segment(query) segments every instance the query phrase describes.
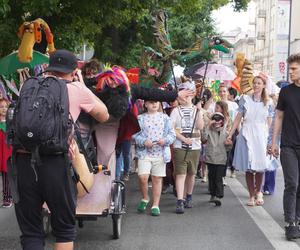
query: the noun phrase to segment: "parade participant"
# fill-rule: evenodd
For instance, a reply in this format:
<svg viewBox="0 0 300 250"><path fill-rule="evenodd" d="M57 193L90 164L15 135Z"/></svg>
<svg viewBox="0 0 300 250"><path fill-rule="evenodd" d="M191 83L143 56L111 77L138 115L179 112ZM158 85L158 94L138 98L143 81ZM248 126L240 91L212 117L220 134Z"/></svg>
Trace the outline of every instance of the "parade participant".
<svg viewBox="0 0 300 250"><path fill-rule="evenodd" d="M146 113L138 116L139 124L141 131L132 136L137 145L136 152L138 159L138 172L140 188L143 197L138 206L137 210L140 212L144 212L149 202L148 189L148 179L151 174L153 193L153 202L151 210L151 215L156 216L160 215L159 203L162 189L162 177L166 176L166 163L171 160L170 146L174 141L176 137L170 118L165 114L159 112L160 106L159 102L151 101L145 101Z"/></svg>
<svg viewBox="0 0 300 250"><path fill-rule="evenodd" d="M285 232L287 240L291 240L296 238L300 238L300 232L298 224L300 219L300 188L299 186L300 180L300 133L300 59L300 54L293 54L286 60L289 65L289 72L290 78L293 83L281 89L276 109L275 121L272 142L272 154L277 158L279 154L277 143L277 138L281 130L280 156L284 177L285 184L283 202L285 222L289 224L285 228Z"/></svg>
<svg viewBox="0 0 300 250"><path fill-rule="evenodd" d="M225 85L221 84L219 88L219 92L218 93L221 100L226 102L228 106L228 110L230 117L231 122L233 122L237 113L238 107L237 103L235 101L231 101L228 99L229 95L229 91L227 87ZM231 173L229 177L234 178L235 176L235 170L233 166L232 161L234 156L234 152L228 152L228 156L227 167L230 168ZM237 130L236 132L233 136L233 144L235 144L236 137L237 135ZM227 169L225 167L223 178L224 176L224 185L226 185L225 178Z"/></svg>
<svg viewBox="0 0 300 250"><path fill-rule="evenodd" d="M272 115L273 115L272 106L269 101L266 92L266 80L258 76L253 79L253 94L242 96L239 105L238 113L236 117L232 128L227 139L227 142L232 142L232 136L241 123L242 119L243 119L242 127L238 136L237 137L236 146L234 154L233 165L237 170L246 171L246 180L249 193L249 200L247 203L248 206L263 205L264 202L261 190L264 172L268 167L268 163L266 154L268 134L268 127L271 123Z"/></svg>
<svg viewBox="0 0 300 250"><path fill-rule="evenodd" d="M9 104L7 100L5 99L0 99L0 171L2 175L2 182L3 202L2 207L7 208L8 208L12 206L12 199L8 181L7 170L7 161L9 157L10 157L12 153L12 148L6 144L6 115Z"/></svg>
<svg viewBox="0 0 300 250"><path fill-rule="evenodd" d="M231 145L229 144L226 148L225 141L227 136L230 128L230 120L228 112L228 108L227 103L219 100L216 104L215 111L216 111L212 116L208 126L205 127L202 136L202 140L206 141L206 163L208 167L209 190L211 195L210 202L214 203L218 206L222 205L221 204L221 200L224 196L223 175L226 168L227 156L227 152L230 148L227 147Z"/></svg>
<svg viewBox="0 0 300 250"><path fill-rule="evenodd" d="M210 118L209 118L212 114L208 112L208 109L210 105L209 101L210 102L213 100L211 91L209 89L205 89L203 92L203 96L201 102L198 103L197 106L201 105L199 108L201 107L202 109L204 121L204 127L208 126L209 121L210 123ZM203 138L201 138L202 142L201 147L201 152L198 170L199 174L202 178L202 182L206 183L207 182L208 174L206 162L206 145L207 144L203 143ZM212 105L215 106L215 105L216 104ZM201 172L201 176L200 174Z"/></svg>
<svg viewBox="0 0 300 250"><path fill-rule="evenodd" d="M237 100L237 96L238 98L237 94L237 90L235 88L231 87L229 88L228 89L229 94L228 96L228 100L234 102L238 101Z"/></svg>
<svg viewBox="0 0 300 250"><path fill-rule="evenodd" d="M116 176L119 180L120 178L124 181L129 181L129 175L131 160L131 147L132 135L136 133L140 130L139 125L137 119L138 114L138 110L136 105L132 105L132 106L127 112L124 117L121 118L119 127L117 140L116 145ZM121 170L123 165L123 172Z"/></svg>
<svg viewBox="0 0 300 250"><path fill-rule="evenodd" d="M265 173L264 179L264 183L262 189L264 195L271 195L273 194L275 189L276 169L280 166L280 162L278 158L272 157L271 153L272 143L272 138L274 129L275 119L275 113L274 111L272 119L272 123L269 130L268 143L268 153L270 154L269 163L269 167L267 171ZM278 96L273 95L269 97L272 98L274 108L277 104ZM280 141L281 140L277 140L278 145Z"/></svg>
<svg viewBox="0 0 300 250"><path fill-rule="evenodd" d="M88 88L92 89L91 90L95 89L97 82L97 75L102 72L102 64L96 59L91 59L91 60L85 63L82 68L82 74L84 82Z"/></svg>
<svg viewBox="0 0 300 250"><path fill-rule="evenodd" d="M201 146L200 136L201 137L200 131L203 127L203 120L202 113L192 103L192 97L188 97L183 101L179 101L179 106L173 110L170 117L175 128L176 136L176 140L173 145L174 148L173 161L176 179L177 202L176 205L176 213L180 214L184 214L184 208L192 208L192 196L197 168L199 161ZM195 85L190 82L179 84L178 89L186 89L195 90Z"/></svg>
<svg viewBox="0 0 300 250"><path fill-rule="evenodd" d="M19 194L19 200L15 205L16 214L21 233L21 244L24 250L39 250L44 249L44 240L45 236L43 228L42 214L42 204L46 202L51 212L51 225L53 234L56 239L55 250L68 250L73 249L73 243L76 233L75 227L76 191L76 184L72 177L70 162L66 154L40 154L40 164L35 167L36 171L34 171L31 163L32 155L27 151L21 149L16 151L16 165L18 174L17 182ZM81 83L72 81L77 73L77 59L72 53L66 50L58 50L50 55L49 66L46 70L50 76L67 81L67 88L69 99L69 111L73 120L76 121L82 109L100 122L106 121L109 117L106 107L92 92ZM74 150L74 141L72 141L69 149L71 156ZM26 88L26 81L23 86Z"/></svg>
<svg viewBox="0 0 300 250"><path fill-rule="evenodd" d="M222 101L226 102L228 106L228 110L230 117L231 121L233 122L237 113L238 107L237 103L228 99L229 95L229 93L228 88L224 85L221 84L219 88L219 92L218 93L221 100Z"/></svg>

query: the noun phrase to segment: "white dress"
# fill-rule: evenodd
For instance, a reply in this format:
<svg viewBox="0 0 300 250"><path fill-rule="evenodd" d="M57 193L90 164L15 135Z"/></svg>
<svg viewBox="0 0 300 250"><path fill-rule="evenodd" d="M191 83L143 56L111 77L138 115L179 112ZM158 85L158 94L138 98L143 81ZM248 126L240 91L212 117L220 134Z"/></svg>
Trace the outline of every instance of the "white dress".
<svg viewBox="0 0 300 250"><path fill-rule="evenodd" d="M254 102L252 95L250 96L244 96L241 100L239 108L239 112L243 114L244 118L242 128L237 138L235 151L234 153L233 166L237 169L243 171L253 171L262 172L268 169L269 162L266 154L268 134L268 117L272 117L272 108L271 104L264 105L263 102Z"/></svg>

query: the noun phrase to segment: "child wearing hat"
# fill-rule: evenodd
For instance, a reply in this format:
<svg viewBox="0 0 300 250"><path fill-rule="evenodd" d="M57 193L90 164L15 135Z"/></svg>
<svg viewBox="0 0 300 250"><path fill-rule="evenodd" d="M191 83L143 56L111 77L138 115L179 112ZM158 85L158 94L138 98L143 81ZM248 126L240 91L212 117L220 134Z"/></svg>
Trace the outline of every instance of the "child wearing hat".
<svg viewBox="0 0 300 250"><path fill-rule="evenodd" d="M192 102L193 97L188 97L179 102L179 106L173 110L170 117L176 132L176 140L172 147L174 148L173 155L174 170L176 178L176 188L177 194L176 213L179 214L183 214L185 208L192 208L192 196L197 168L199 162L201 146L201 135L200 131L203 127L203 114ZM186 89L195 91L195 86L193 82L186 82L179 85L177 89Z"/></svg>
<svg viewBox="0 0 300 250"><path fill-rule="evenodd" d="M228 106L226 102L222 101L217 101L215 108L215 113L212 114L211 119L208 126L204 130L202 135L202 139L207 142L206 151L206 163L208 167L209 190L210 190L211 197L209 202L213 203L217 206L221 206L221 200L224 196L223 175L226 168L227 156L227 152L230 150L231 146L229 143L225 144L226 139L230 128L230 120L228 112Z"/></svg>

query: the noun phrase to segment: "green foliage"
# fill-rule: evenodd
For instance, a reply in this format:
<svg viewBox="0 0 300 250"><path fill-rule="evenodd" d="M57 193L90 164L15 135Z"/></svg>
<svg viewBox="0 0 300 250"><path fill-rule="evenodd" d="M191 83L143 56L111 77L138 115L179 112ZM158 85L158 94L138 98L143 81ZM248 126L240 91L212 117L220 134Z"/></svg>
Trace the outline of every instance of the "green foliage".
<svg viewBox="0 0 300 250"><path fill-rule="evenodd" d="M0 32L1 36L0 43L0 58L17 49L20 41L16 34L19 27L24 21L29 21L39 18L43 18L49 25L54 35L55 45L56 48L66 48L74 51L78 50L84 42L94 47L98 58L104 61L123 65L127 67L136 66L139 64L142 46L146 45L155 47L151 25L152 25L151 14L155 9L166 9L169 15L169 27L172 43L174 48L184 48L189 46L194 42L196 37L202 37L214 33L214 24L210 17L211 11L232 1L234 7L237 11L246 8L249 0L149 0L145 1L139 0L91 0L87 1L77 0L49 0L45 1L37 0L0 0Z"/></svg>

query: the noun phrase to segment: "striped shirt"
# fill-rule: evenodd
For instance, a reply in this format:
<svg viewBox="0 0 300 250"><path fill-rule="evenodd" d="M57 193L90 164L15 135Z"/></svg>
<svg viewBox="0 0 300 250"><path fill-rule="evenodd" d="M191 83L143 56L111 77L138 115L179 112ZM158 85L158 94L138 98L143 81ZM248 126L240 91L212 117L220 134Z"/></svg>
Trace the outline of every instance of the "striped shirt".
<svg viewBox="0 0 300 250"><path fill-rule="evenodd" d="M171 115L171 119L174 125L176 130L186 137L190 137L192 131L193 125L195 121L195 117L197 112L197 108L194 106L187 107L185 106L180 106L178 107L172 111ZM199 137L195 138L193 135L192 138L193 142L191 146L177 139L176 140L174 144L174 148L192 149L192 150L201 148L200 133L201 132L196 129L196 125L195 124L193 133L199 133Z"/></svg>

